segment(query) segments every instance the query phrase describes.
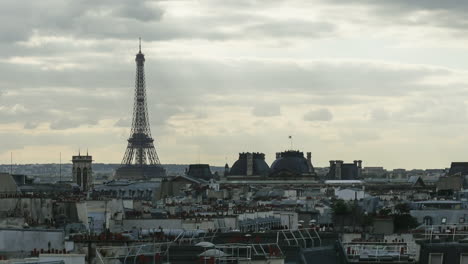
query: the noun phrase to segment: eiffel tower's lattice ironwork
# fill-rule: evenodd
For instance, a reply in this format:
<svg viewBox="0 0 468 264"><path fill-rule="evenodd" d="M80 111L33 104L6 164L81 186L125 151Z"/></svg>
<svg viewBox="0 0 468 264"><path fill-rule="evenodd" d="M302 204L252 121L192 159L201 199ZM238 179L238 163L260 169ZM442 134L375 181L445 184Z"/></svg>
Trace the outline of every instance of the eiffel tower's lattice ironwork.
<svg viewBox="0 0 468 264"><path fill-rule="evenodd" d="M146 89L144 69L144 65L145 59L144 55L141 51L141 40L140 38L139 52L136 56L136 68L135 91L132 126L130 137L128 140L128 145L124 157L122 161L122 165L135 165L141 167L147 165L159 165L160 163L156 150L153 143L154 141L151 135L146 98Z"/></svg>

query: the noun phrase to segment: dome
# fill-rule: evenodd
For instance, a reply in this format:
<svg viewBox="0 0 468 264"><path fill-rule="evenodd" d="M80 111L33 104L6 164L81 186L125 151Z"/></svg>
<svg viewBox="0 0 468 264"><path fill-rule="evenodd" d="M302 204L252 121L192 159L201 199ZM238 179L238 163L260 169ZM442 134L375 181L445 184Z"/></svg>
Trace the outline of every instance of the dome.
<svg viewBox="0 0 468 264"><path fill-rule="evenodd" d="M229 174L232 175L247 175L247 164L248 156L251 155L252 157L252 163L253 167L252 171L252 175L267 175L269 172L269 167L267 163L265 161L265 154L261 153L239 153L239 159L233 164Z"/></svg>
<svg viewBox="0 0 468 264"><path fill-rule="evenodd" d="M272 163L271 167L272 173L277 173L283 171L287 171L291 173L300 175L304 174L308 174L312 172L309 168L308 161L304 156L303 152L295 151L286 151L277 154L277 159Z"/></svg>

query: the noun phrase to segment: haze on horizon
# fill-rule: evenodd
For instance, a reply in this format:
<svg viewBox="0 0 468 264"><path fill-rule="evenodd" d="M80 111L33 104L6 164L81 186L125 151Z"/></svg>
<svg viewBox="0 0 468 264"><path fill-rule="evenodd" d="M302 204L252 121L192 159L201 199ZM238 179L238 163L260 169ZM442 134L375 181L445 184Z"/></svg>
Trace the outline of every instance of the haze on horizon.
<svg viewBox="0 0 468 264"><path fill-rule="evenodd" d="M134 55L138 52L138 37L143 37L142 50L146 58L145 64L150 121L157 151L162 163L208 163L212 165L232 164L240 151L265 152L268 164L274 160L274 153L290 148L289 135L293 135L294 149L312 152L314 166L327 166L330 159L363 160L365 166L383 166L387 168L445 168L453 161L467 161L468 37L468 3L452 0L443 1L299 0L271 0L129 1L121 0L87 1L31 0L27 1L1 1L0 6L0 163L9 164L12 151L15 163L57 163L60 151L63 161L88 148L95 161L101 163L120 163L125 150L131 122L135 69Z"/></svg>

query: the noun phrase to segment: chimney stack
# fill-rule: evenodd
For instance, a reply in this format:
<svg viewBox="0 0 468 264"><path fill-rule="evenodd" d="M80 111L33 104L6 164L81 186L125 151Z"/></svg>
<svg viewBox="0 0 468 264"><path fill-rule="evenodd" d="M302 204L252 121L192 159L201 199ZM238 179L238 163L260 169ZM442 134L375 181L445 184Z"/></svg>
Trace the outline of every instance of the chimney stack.
<svg viewBox="0 0 468 264"><path fill-rule="evenodd" d="M247 173L246 171L247 176L252 176L253 174L253 155L254 154L250 153L245 154L247 155Z"/></svg>
<svg viewBox="0 0 468 264"><path fill-rule="evenodd" d="M358 160L357 162L358 178L361 179L362 177L362 160Z"/></svg>
<svg viewBox="0 0 468 264"><path fill-rule="evenodd" d="M308 169L309 173L312 173L313 172L313 168L311 158L311 152L307 152L307 161Z"/></svg>
<svg viewBox="0 0 468 264"><path fill-rule="evenodd" d="M343 162L342 160L336 160L335 175L335 179L340 180L342 179L342 175L341 170Z"/></svg>

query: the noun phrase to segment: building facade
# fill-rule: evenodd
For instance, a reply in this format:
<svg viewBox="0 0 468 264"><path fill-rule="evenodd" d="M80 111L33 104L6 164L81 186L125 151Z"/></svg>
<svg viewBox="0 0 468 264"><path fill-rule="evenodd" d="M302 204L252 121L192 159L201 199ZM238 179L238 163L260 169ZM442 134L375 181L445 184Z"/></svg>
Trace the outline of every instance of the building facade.
<svg viewBox="0 0 468 264"><path fill-rule="evenodd" d="M94 181L93 177L92 168L92 156L87 155L79 155L77 156L73 156L72 159L73 166L72 170L73 180L80 188L84 192L91 190Z"/></svg>

